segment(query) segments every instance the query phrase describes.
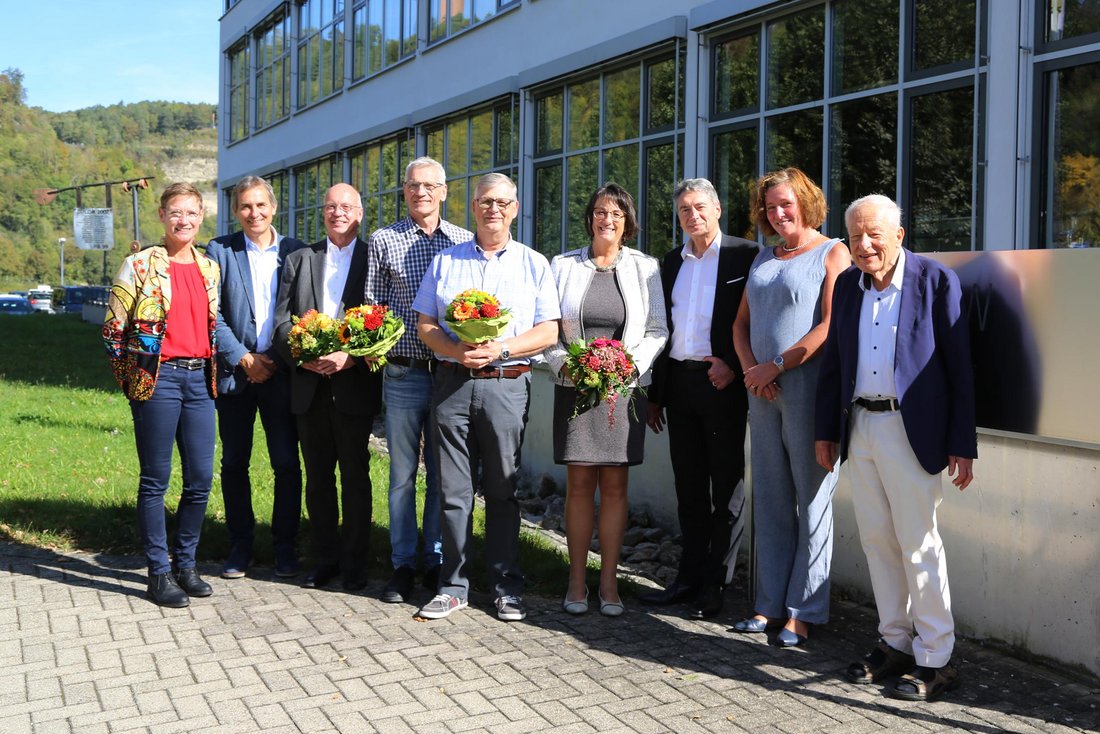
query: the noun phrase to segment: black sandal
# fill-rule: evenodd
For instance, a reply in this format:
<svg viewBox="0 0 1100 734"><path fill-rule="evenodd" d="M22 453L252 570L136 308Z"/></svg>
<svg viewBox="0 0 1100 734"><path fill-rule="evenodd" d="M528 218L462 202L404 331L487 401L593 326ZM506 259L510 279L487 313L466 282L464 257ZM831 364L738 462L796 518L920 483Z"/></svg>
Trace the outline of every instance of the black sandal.
<svg viewBox="0 0 1100 734"><path fill-rule="evenodd" d="M941 668L932 668L919 666L910 673L900 677L895 685L890 691L891 697L913 701L933 701L945 692L956 688L960 683L958 669L949 663Z"/></svg>
<svg viewBox="0 0 1100 734"><path fill-rule="evenodd" d="M852 663L846 670L846 677L850 682L860 684L869 684L876 683L886 678L906 673L913 670L916 666L915 659L912 655L901 652L889 646L881 637L876 646L859 661Z"/></svg>

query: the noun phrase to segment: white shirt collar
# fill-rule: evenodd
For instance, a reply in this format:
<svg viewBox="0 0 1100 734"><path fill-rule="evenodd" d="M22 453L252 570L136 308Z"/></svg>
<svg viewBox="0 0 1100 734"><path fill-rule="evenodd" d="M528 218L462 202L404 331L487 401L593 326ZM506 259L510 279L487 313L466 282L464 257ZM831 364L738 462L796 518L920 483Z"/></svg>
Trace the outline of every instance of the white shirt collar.
<svg viewBox="0 0 1100 734"><path fill-rule="evenodd" d="M682 259L686 260L690 259L695 260L701 260L707 257L719 255L720 243L723 236L720 229L715 237L704 252L702 257L695 257L690 237L681 250L681 255Z"/></svg>

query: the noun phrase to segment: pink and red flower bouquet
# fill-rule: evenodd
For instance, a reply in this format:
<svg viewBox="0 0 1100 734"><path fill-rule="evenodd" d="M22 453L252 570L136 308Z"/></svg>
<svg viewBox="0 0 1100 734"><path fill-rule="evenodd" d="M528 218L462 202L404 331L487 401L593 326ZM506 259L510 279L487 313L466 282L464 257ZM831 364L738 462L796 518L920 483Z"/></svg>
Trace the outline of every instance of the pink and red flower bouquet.
<svg viewBox="0 0 1100 734"><path fill-rule="evenodd" d="M405 326L402 320L385 305L363 305L346 310L341 329L342 351L357 357L370 357L376 359L368 363L372 371L377 371L387 364L386 355L396 345L405 332Z"/></svg>
<svg viewBox="0 0 1100 734"><path fill-rule="evenodd" d="M609 406L608 419L610 427L614 425L616 402L620 396L629 397L631 385L636 380L636 370L633 358L618 339L597 338L590 341L577 340L569 345L565 366L576 389L577 399L572 417L577 417L582 412L595 407L602 402L607 402Z"/></svg>
<svg viewBox="0 0 1100 734"><path fill-rule="evenodd" d="M502 308L497 298L486 292L474 289L467 289L455 297L446 309L445 323L462 341L471 344L477 344L495 340L501 336L512 317L508 309Z"/></svg>

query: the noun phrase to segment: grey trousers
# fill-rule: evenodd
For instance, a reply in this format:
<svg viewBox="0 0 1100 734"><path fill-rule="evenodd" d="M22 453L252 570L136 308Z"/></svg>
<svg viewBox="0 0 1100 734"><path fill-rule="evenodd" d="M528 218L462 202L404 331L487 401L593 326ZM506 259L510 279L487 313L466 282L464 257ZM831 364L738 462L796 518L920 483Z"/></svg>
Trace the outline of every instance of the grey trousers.
<svg viewBox="0 0 1100 734"><path fill-rule="evenodd" d="M441 477L443 555L438 592L465 599L469 590L469 556L472 551L472 516L475 492L484 495L486 511L485 536L485 559L488 577L495 596L521 595L524 580L518 564L519 507L516 497L520 452L527 420L530 398L530 372L511 379L474 379L464 372L441 368L435 372L433 384L433 420Z"/></svg>

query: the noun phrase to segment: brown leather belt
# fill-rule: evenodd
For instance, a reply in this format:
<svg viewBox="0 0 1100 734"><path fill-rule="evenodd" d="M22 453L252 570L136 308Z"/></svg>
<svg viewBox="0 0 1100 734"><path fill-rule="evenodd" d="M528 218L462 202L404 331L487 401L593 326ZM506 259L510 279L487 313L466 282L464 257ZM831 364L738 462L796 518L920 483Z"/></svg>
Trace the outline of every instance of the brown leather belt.
<svg viewBox="0 0 1100 734"><path fill-rule="evenodd" d="M528 373L531 369L529 365L521 365L489 367L474 369L467 368L455 362L442 360L436 363L446 369L461 373L466 373L472 379L514 379L523 374Z"/></svg>
<svg viewBox="0 0 1100 734"><path fill-rule="evenodd" d="M387 361L393 364L411 368L429 370L430 368L430 360L401 356L388 356Z"/></svg>

